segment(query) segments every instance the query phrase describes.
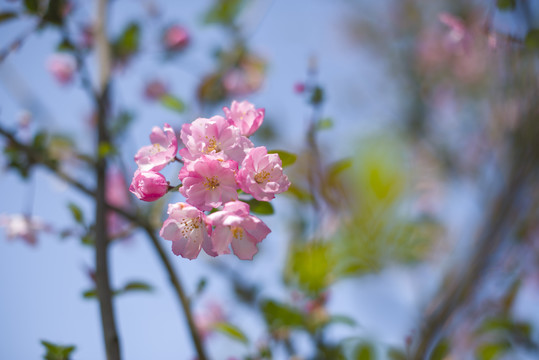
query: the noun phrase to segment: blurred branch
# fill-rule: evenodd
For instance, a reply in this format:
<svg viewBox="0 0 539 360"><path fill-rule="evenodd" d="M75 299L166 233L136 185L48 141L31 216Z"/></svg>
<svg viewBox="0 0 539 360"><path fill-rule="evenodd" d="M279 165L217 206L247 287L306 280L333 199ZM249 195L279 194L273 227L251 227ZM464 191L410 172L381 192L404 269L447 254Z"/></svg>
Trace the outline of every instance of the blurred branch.
<svg viewBox="0 0 539 360"><path fill-rule="evenodd" d="M97 293L100 306L101 319L106 350L107 360L121 360L119 338L116 325L110 283L108 256L108 237L106 217L106 183L105 179L107 162L106 157L100 155L101 145L107 143L108 137L106 125L109 109L110 64L111 60L108 40L106 36L107 8L108 0L97 0L96 27L96 40L98 60L99 84L96 98L97 108L97 126L96 161L96 180L97 186L95 196L96 203L95 216L95 242L96 282Z"/></svg>
<svg viewBox="0 0 539 360"><path fill-rule="evenodd" d="M188 297L166 254L155 235L155 229L145 216L125 210L105 202L107 210L114 211L129 221L138 225L147 233L163 264L184 312L188 325L191 336L200 360L204 360L208 359L205 352L201 338L195 326L189 302ZM16 149L25 153L33 162L44 166L64 181L88 196L96 198L96 192L64 172L57 167L55 162L49 160L43 154L36 151L17 140L13 134L5 129L0 124L0 134L8 140Z"/></svg>
<svg viewBox="0 0 539 360"><path fill-rule="evenodd" d="M37 23L21 34L13 40L10 44L0 51L0 64L4 61L10 53L20 48L25 40L45 22L41 19Z"/></svg>
<svg viewBox="0 0 539 360"><path fill-rule="evenodd" d="M518 215L519 203L523 198L522 193L533 179L534 173L539 157L539 149L534 145L539 131L539 127L536 123L537 113L531 109L532 113L527 115L519 129L515 132L512 147L513 153L511 166L506 184L491 209L478 236L478 241L473 254L463 266L463 271L457 270L447 275L442 283L443 287L427 308L432 310L427 314L416 345L410 358L416 360L426 359L445 328L451 320L452 316L474 296L487 269L498 252L502 244L508 237L509 227L514 224Z"/></svg>

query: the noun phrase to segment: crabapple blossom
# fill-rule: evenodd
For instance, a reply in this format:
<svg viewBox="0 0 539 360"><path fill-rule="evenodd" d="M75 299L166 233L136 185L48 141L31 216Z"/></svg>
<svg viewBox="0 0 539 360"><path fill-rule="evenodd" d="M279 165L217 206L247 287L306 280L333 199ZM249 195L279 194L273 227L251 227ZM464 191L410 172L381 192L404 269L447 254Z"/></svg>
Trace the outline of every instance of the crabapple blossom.
<svg viewBox="0 0 539 360"><path fill-rule="evenodd" d="M241 135L246 136L250 136L259 128L263 121L265 113L265 109L256 109L255 106L247 101L238 102L233 100L230 109L224 106L223 110L227 119L230 123L240 129Z"/></svg>
<svg viewBox="0 0 539 360"><path fill-rule="evenodd" d="M165 177L160 173L152 171L142 171L137 169L132 180L129 191L136 195L141 200L149 202L157 200L166 194L169 186Z"/></svg>
<svg viewBox="0 0 539 360"><path fill-rule="evenodd" d="M73 78L76 68L76 60L72 55L65 53L52 54L48 59L46 66L48 70L54 77L57 81L63 85L65 85L71 82Z"/></svg>
<svg viewBox="0 0 539 360"><path fill-rule="evenodd" d="M191 259L195 259L203 248L207 254L214 256L218 255L213 251L209 231L212 228L208 228L205 221L205 214L196 208L188 204L179 202L181 203L169 204L167 212L169 216L165 221L160 231L160 236L167 240L172 241L172 250L175 255L180 255L185 258Z"/></svg>
<svg viewBox="0 0 539 360"><path fill-rule="evenodd" d="M10 239L20 238L30 245L35 245L37 242L37 234L40 230L46 232L51 231L51 227L38 218L36 217L20 214L0 214L0 227L5 227L6 237Z"/></svg>
<svg viewBox="0 0 539 360"><path fill-rule="evenodd" d="M182 195L186 197L186 202L201 210L208 211L221 205L224 203L238 198L235 174L239 164L232 160L225 161L204 155L194 162L189 162L180 170L179 177L182 183L182 187L179 190Z"/></svg>
<svg viewBox="0 0 539 360"><path fill-rule="evenodd" d="M170 51L179 51L183 49L188 45L189 41L189 34L187 30L183 27L178 25L173 25L166 29L164 34L163 41L166 49Z"/></svg>
<svg viewBox="0 0 539 360"><path fill-rule="evenodd" d="M224 313L223 309L218 303L212 303L202 312L194 314L194 321L198 332L203 339L206 339L213 331L216 325L219 323L226 321L226 317Z"/></svg>
<svg viewBox="0 0 539 360"><path fill-rule="evenodd" d="M251 260L258 251L256 244L262 241L271 231L259 218L249 214L250 208L248 204L240 201L233 201L225 204L222 211L218 211L207 216L207 220L212 226L216 226L211 235L214 250L218 255L230 253L229 246L231 245L235 255L240 259L245 260Z"/></svg>
<svg viewBox="0 0 539 360"><path fill-rule="evenodd" d="M252 141L241 135L239 128L230 124L223 116L214 116L208 119L206 118L198 118L190 124L183 124L181 131L181 139L185 145L185 148L181 149L179 153L185 160L195 160L201 156L213 154L219 155L225 160L233 160L239 163L244 159L248 149L253 147Z"/></svg>
<svg viewBox="0 0 539 360"><path fill-rule="evenodd" d="M252 195L256 200L263 201L269 201L273 199L276 194L284 192L288 190L290 183L287 176L283 174L281 160L278 154L268 154L266 147L262 146L250 150L243 162L242 167L237 174L237 180L240 187L243 191Z"/></svg>
<svg viewBox="0 0 539 360"><path fill-rule="evenodd" d="M168 93L168 89L166 85L161 81L157 79L153 79L146 84L144 90L144 96L149 100L157 100L161 98Z"/></svg>
<svg viewBox="0 0 539 360"><path fill-rule="evenodd" d="M178 148L177 139L173 129L169 124L164 124L164 128L154 127L150 135L150 138L152 145L142 147L135 155L135 161L141 171L158 171L162 169L171 161L175 158Z"/></svg>

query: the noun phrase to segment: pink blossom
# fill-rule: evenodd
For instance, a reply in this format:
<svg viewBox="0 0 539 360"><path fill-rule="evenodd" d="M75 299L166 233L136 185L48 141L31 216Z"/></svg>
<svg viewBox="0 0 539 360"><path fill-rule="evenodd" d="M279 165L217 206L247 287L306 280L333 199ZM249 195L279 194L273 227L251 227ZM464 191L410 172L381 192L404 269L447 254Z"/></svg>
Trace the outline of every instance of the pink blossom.
<svg viewBox="0 0 539 360"><path fill-rule="evenodd" d="M208 119L206 118L198 118L190 124L183 124L181 131L181 139L186 147L180 150L179 154L186 160L195 160L203 155L216 155L225 160L233 160L239 163L245 158L247 149L254 147L252 142L241 134L239 129L235 126L231 125L226 119L220 116L214 116Z"/></svg>
<svg viewBox="0 0 539 360"><path fill-rule="evenodd" d="M222 211L216 212L207 216L208 222L215 227L211 237L214 251L218 254L225 254L230 253L229 246L231 244L235 255L240 259L245 260L251 260L258 251L256 244L262 241L271 231L259 218L249 214L250 209L248 204L240 201L233 201L225 204Z"/></svg>
<svg viewBox="0 0 539 360"><path fill-rule="evenodd" d="M201 210L208 211L221 205L224 203L238 198L237 190L237 186L235 178L235 173L238 167L237 163L231 160L225 161L205 155L193 162L187 162L180 172L179 177L182 183L180 190L181 194L186 197L186 202Z"/></svg>
<svg viewBox="0 0 539 360"><path fill-rule="evenodd" d="M150 81L145 85L144 92L145 97L149 100L157 100L159 99L168 93L168 91L167 87L162 81L155 79Z"/></svg>
<svg viewBox="0 0 539 360"><path fill-rule="evenodd" d="M189 34L187 30L183 27L178 25L172 25L165 30L163 41L166 49L170 51L179 51L183 49L188 45L189 41Z"/></svg>
<svg viewBox="0 0 539 360"><path fill-rule="evenodd" d="M171 126L167 124L164 125L164 130L158 127L154 127L150 136L150 138L152 145L143 147L139 150L135 156L135 161L142 171L158 171L162 169L171 161L175 158L178 146L176 136Z"/></svg>
<svg viewBox="0 0 539 360"><path fill-rule="evenodd" d="M304 92L306 87L304 83L300 82L298 82L294 84L294 92L298 94L300 94Z"/></svg>
<svg viewBox="0 0 539 360"><path fill-rule="evenodd" d="M470 50L471 44L471 36L463 21L459 19L451 14L447 13L440 13L438 17L440 21L450 29L446 36L447 45L449 49L457 47L457 49L461 49L466 52Z"/></svg>
<svg viewBox="0 0 539 360"><path fill-rule="evenodd" d="M69 83L72 81L76 68L76 62L75 58L71 55L66 53L58 53L50 56L47 61L47 68L50 73L54 76L57 81L64 85Z"/></svg>
<svg viewBox="0 0 539 360"><path fill-rule="evenodd" d="M226 321L226 317L222 308L219 304L212 303L202 312L194 314L194 319L197 330L201 337L205 340L212 333L216 325L222 322Z"/></svg>
<svg viewBox="0 0 539 360"><path fill-rule="evenodd" d="M130 202L125 179L122 173L118 168L113 167L107 171L106 180L106 199L108 203L117 207L124 207L128 206ZM108 210L106 217L107 217L107 226L109 235L113 237L120 233L124 232L127 227L127 223L123 217L116 213Z"/></svg>
<svg viewBox="0 0 539 360"><path fill-rule="evenodd" d="M184 203L169 204L167 212L169 216L165 221L160 231L160 236L167 240L172 241L172 250L175 255L180 255L185 258L191 259L195 259L203 248L207 254L214 256L218 255L213 251L210 238L209 229L205 222L205 214L201 211L192 206Z"/></svg>
<svg viewBox="0 0 539 360"><path fill-rule="evenodd" d="M232 68L225 73L223 77L223 85L227 92L232 95L246 95L256 91L262 86L264 80L265 64L264 60L256 55L248 54L241 59L237 67Z"/></svg>
<svg viewBox="0 0 539 360"><path fill-rule="evenodd" d="M8 215L4 214L0 214L0 227L5 227L6 236L9 240L19 238L31 245L35 245L37 242L37 233L40 231L49 232L52 230L50 226L44 222L39 218L21 214L14 214Z"/></svg>
<svg viewBox="0 0 539 360"><path fill-rule="evenodd" d="M131 184L129 190L141 200L149 202L154 201L165 195L169 187L168 183L163 175L157 172L151 171L140 171L138 168L135 173Z"/></svg>
<svg viewBox="0 0 539 360"><path fill-rule="evenodd" d="M275 197L275 195L286 191L289 187L290 183L286 175L283 174L281 160L278 154L268 154L266 148L263 146L252 149L243 161L242 166L237 175L237 181L243 191L250 194L256 199L260 201L269 201Z"/></svg>
<svg viewBox="0 0 539 360"><path fill-rule="evenodd" d="M265 113L265 109L261 108L256 110L255 106L247 101L238 102L233 100L230 109L224 106L223 110L227 119L230 123L240 129L241 135L246 136L250 136L259 128L263 121Z"/></svg>

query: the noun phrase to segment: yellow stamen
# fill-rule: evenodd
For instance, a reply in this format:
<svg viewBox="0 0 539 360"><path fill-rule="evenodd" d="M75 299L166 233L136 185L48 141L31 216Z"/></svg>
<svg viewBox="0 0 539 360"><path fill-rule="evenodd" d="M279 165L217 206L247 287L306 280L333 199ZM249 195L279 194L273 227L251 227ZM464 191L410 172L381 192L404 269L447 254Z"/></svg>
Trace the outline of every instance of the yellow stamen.
<svg viewBox="0 0 539 360"><path fill-rule="evenodd" d="M210 191L216 189L220 184L219 180L218 180L217 176L214 176L210 178L208 177L206 177L206 181L204 184L205 188Z"/></svg>
<svg viewBox="0 0 539 360"><path fill-rule="evenodd" d="M270 176L270 172L265 171L261 171L254 176L254 180L259 184L261 184L267 181L269 181L268 180Z"/></svg>

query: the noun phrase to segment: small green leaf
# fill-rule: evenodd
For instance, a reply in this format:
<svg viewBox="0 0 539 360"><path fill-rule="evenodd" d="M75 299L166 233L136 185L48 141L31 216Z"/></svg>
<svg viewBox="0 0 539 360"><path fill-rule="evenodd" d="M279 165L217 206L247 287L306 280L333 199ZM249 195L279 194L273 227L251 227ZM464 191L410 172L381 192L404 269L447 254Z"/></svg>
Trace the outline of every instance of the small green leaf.
<svg viewBox="0 0 539 360"><path fill-rule="evenodd" d="M303 314L296 309L286 305L277 302L273 300L266 300L261 303L261 309L266 321L266 322L271 329L277 329L285 327L301 327L305 325L305 320Z"/></svg>
<svg viewBox="0 0 539 360"><path fill-rule="evenodd" d="M58 51L63 52L67 52L75 50L75 45L68 39L65 38L58 44L57 49Z"/></svg>
<svg viewBox="0 0 539 360"><path fill-rule="evenodd" d="M100 158L104 158L114 153L115 153L115 149L113 145L111 143L107 142L102 142L99 144L98 151L98 157Z"/></svg>
<svg viewBox="0 0 539 360"><path fill-rule="evenodd" d="M476 353L478 360L493 360L497 359L508 350L509 350L511 346L509 342L505 341L501 341L503 342L499 342L487 343L483 344L478 347Z"/></svg>
<svg viewBox="0 0 539 360"><path fill-rule="evenodd" d="M233 339L241 342L248 345L249 341L246 336L240 329L233 325L229 323L225 322L221 322L214 324L214 325L213 329L226 335Z"/></svg>
<svg viewBox="0 0 539 360"><path fill-rule="evenodd" d="M324 98L324 92L322 88L318 86L316 86L313 91L310 99L310 103L314 105L317 105L323 102Z"/></svg>
<svg viewBox="0 0 539 360"><path fill-rule="evenodd" d="M18 15L17 13L13 12L0 12L0 23L16 18Z"/></svg>
<svg viewBox="0 0 539 360"><path fill-rule="evenodd" d="M82 224L84 223L84 218L82 210L75 204L73 203L69 203L68 206L74 219L77 223Z"/></svg>
<svg viewBox="0 0 539 360"><path fill-rule="evenodd" d="M97 296L97 290L95 289L91 289L83 292L83 294L82 294L84 298L88 299L92 298L96 298Z"/></svg>
<svg viewBox="0 0 539 360"><path fill-rule="evenodd" d="M535 49L539 49L539 29L531 29L527 34L525 38L524 42L527 48L537 50Z"/></svg>
<svg viewBox="0 0 539 360"><path fill-rule="evenodd" d="M278 154L282 162L282 166L283 168L291 165L295 163L297 157L295 154L282 150L270 150L269 149L268 154Z"/></svg>
<svg viewBox="0 0 539 360"><path fill-rule="evenodd" d="M48 136L46 132L44 131L40 131L34 136L32 146L33 147L35 151L42 151L46 149L47 136Z"/></svg>
<svg viewBox="0 0 539 360"><path fill-rule="evenodd" d="M284 193L287 194L295 197L295 198L301 202L311 202L313 201L313 197L310 192L294 184L291 184L288 190L288 191Z"/></svg>
<svg viewBox="0 0 539 360"><path fill-rule="evenodd" d="M372 360L376 359L374 350L371 344L367 343L360 343L356 348L354 352L354 359L357 360Z"/></svg>
<svg viewBox="0 0 539 360"><path fill-rule="evenodd" d="M449 353L450 348L448 340L444 338L437 344L433 350L429 359L432 360L443 360Z"/></svg>
<svg viewBox="0 0 539 360"><path fill-rule="evenodd" d="M138 281L131 281L125 285L121 291L121 292L134 291L152 291L153 287L150 285L144 282Z"/></svg>
<svg viewBox="0 0 539 360"><path fill-rule="evenodd" d="M198 281L195 293L197 296L201 294L205 289L207 285L207 279L204 277Z"/></svg>
<svg viewBox="0 0 539 360"><path fill-rule="evenodd" d="M35 14L39 12L39 0L24 0L24 4L27 12L31 14Z"/></svg>
<svg viewBox="0 0 539 360"><path fill-rule="evenodd" d="M179 113L182 113L185 109L185 104L178 98L169 94L165 94L167 95L163 95L160 99L161 104L166 107L170 109Z"/></svg>
<svg viewBox="0 0 539 360"><path fill-rule="evenodd" d="M516 6L516 0L497 0L496 4L499 9L502 10L514 10Z"/></svg>
<svg viewBox="0 0 539 360"><path fill-rule="evenodd" d="M333 127L333 120L330 118L322 118L324 119L320 119L317 123L317 129L320 130L324 130Z"/></svg>
<svg viewBox="0 0 539 360"><path fill-rule="evenodd" d="M244 201L244 202L248 203L250 207L250 211L253 213L261 215L269 215L274 214L274 210L272 204L268 202L263 201L259 201L255 199L250 199L252 200Z"/></svg>
<svg viewBox="0 0 539 360"><path fill-rule="evenodd" d="M116 40L112 46L115 57L120 59L125 60L131 56L138 51L139 47L140 39L140 26L135 22L130 22L125 28L121 34Z"/></svg>
<svg viewBox="0 0 539 360"><path fill-rule="evenodd" d="M207 24L217 23L225 25L232 25L243 4L243 0L215 0L215 3L209 11L205 14L204 22Z"/></svg>
<svg viewBox="0 0 539 360"><path fill-rule="evenodd" d="M45 347L47 352L44 356L44 360L69 360L71 353L75 350L75 346L71 345L65 346L54 344L47 341L41 340L41 344Z"/></svg>

